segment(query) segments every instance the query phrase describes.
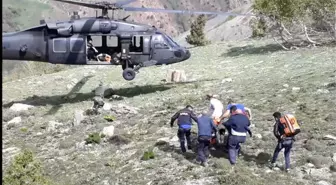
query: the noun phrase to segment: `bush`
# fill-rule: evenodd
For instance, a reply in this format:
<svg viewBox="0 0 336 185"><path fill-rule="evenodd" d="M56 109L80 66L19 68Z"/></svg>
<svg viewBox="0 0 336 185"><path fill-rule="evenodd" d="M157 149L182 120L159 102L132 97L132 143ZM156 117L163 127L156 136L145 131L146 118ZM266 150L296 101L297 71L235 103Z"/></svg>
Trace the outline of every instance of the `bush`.
<svg viewBox="0 0 336 185"><path fill-rule="evenodd" d="M40 162L34 159L34 156L32 152L28 150L24 150L23 152L14 157L14 159L6 171L2 181L4 185L47 185L51 184L47 177L44 176Z"/></svg>
<svg viewBox="0 0 336 185"><path fill-rule="evenodd" d="M209 44L210 42L206 40L204 32L204 28L206 23L206 19L205 15L201 15L197 17L196 21L194 21L191 25L190 35L187 36L186 39L187 42L192 45L199 46L203 46Z"/></svg>
<svg viewBox="0 0 336 185"><path fill-rule="evenodd" d="M110 115L106 115L105 117L104 115L104 119L108 121L109 122L111 122L117 119L115 117Z"/></svg>
<svg viewBox="0 0 336 185"><path fill-rule="evenodd" d="M156 158L155 157L155 155L152 149L147 150L149 151L144 152L144 154L142 158L142 160L147 160Z"/></svg>
<svg viewBox="0 0 336 185"><path fill-rule="evenodd" d="M88 144L94 143L96 144L100 144L101 140L101 138L104 138L105 136L104 134L100 134L96 132L89 134L88 138L85 139L87 145Z"/></svg>

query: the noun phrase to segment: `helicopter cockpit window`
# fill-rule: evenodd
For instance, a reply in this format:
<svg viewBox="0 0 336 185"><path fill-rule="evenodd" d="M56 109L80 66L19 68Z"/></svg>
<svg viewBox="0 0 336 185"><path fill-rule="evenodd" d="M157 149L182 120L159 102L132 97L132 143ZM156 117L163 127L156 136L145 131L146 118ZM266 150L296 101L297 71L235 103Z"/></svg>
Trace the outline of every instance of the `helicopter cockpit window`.
<svg viewBox="0 0 336 185"><path fill-rule="evenodd" d="M57 39L53 39L53 51L56 53L66 53L67 49L67 42L66 38L55 38Z"/></svg>
<svg viewBox="0 0 336 185"><path fill-rule="evenodd" d="M155 43L154 46L155 49L169 49L168 45L164 43Z"/></svg>
<svg viewBox="0 0 336 185"><path fill-rule="evenodd" d="M154 48L159 49L169 49L169 45L167 43L166 39L163 38L162 34L158 34L153 37L153 41L155 44L154 43Z"/></svg>
<svg viewBox="0 0 336 185"><path fill-rule="evenodd" d="M169 43L175 47L179 47L179 43L178 45L169 35L166 35L166 39L167 39Z"/></svg>
<svg viewBox="0 0 336 185"><path fill-rule="evenodd" d="M118 37L116 36L107 36L107 40L106 40L108 48L109 47L118 47Z"/></svg>

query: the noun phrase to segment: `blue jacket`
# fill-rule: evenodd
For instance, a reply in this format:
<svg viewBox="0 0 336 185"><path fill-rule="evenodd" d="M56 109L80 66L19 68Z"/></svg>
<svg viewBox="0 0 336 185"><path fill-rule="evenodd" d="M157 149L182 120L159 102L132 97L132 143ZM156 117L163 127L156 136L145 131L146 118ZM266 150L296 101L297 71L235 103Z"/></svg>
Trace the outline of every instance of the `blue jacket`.
<svg viewBox="0 0 336 185"><path fill-rule="evenodd" d="M228 129L230 134L232 135L241 136L246 136L246 132L249 132L251 136L251 132L249 128L250 122L248 118L245 115L241 114L236 114L231 116L230 116L229 120L224 123L224 126Z"/></svg>
<svg viewBox="0 0 336 185"><path fill-rule="evenodd" d="M212 134L212 131L217 129L217 128L214 123L212 119L208 116L202 115L202 116L198 118L198 136L210 136L211 138Z"/></svg>

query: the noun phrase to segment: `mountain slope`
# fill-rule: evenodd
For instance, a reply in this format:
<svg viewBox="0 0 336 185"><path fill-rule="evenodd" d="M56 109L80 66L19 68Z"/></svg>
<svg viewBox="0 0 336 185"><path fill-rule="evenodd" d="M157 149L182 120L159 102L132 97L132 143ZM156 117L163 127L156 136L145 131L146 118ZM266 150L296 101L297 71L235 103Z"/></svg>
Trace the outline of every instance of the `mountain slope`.
<svg viewBox="0 0 336 185"><path fill-rule="evenodd" d="M335 140L323 138L327 135L333 135L336 131L334 113L336 109L335 87L336 73L335 61L336 55L335 48L329 47L306 49L287 52L267 41L245 41L220 43L192 49L192 57L188 61L170 66L154 67L142 69L134 81L128 82L121 78L121 68L109 67L82 67L47 75L30 77L20 80L3 83L3 170L7 166L11 158L22 148L32 148L43 163L47 173L52 179L60 184L209 184L259 184L276 185L289 183L294 184L314 184L319 181L336 182L335 173L329 167L333 165L332 156L336 154ZM229 97L247 105L251 109L254 118L252 130L254 137L248 138L242 149L244 155L239 158L236 171L231 171L226 154L221 151L211 151L210 167L204 168L193 163L194 153L190 151L184 155L179 152L179 143L176 137L177 127L169 128L170 115L187 104L192 104L196 109L196 113L208 108L208 103L203 99L206 93L219 94L224 105ZM302 132L298 136L291 155L293 174L288 174L268 169L267 165L276 144L272 132L273 122L272 115L273 111L286 111L294 113L302 124ZM80 124L76 120L82 116L77 110L84 111L92 106L92 91L98 84L101 80L106 85L113 87L116 93L125 99L106 100L112 105L112 109L98 116L86 116ZM166 84L160 80L165 78L168 69L184 69L190 83ZM113 138L105 137L100 144L85 144L85 140L90 133L101 132L110 125L114 126L114 134ZM10 102L19 102L35 106L28 111L14 112L9 109ZM154 159L142 160L144 152L152 150L155 155ZM116 121L110 122L105 121L103 115L113 115ZM21 116L22 121L17 123L8 123L13 117ZM193 127L193 140L195 145L197 128ZM279 158L279 165L283 164L283 154ZM77 82L76 88L72 89Z"/></svg>

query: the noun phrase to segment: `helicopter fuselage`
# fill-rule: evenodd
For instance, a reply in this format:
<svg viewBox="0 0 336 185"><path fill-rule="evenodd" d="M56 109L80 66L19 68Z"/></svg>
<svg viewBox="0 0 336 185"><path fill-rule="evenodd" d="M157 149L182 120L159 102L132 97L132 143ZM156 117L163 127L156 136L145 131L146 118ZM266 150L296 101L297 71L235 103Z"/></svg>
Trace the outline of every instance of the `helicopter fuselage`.
<svg viewBox="0 0 336 185"><path fill-rule="evenodd" d="M190 52L185 48L180 46L167 35L159 31L154 27L146 25L118 20L113 20L101 17L94 17L92 18L84 18L60 22L42 24L36 27L21 31L12 33L3 33L3 37L2 46L3 44L2 58L6 60L19 60L30 61L47 62L55 64L80 65L122 65L123 69L130 68L137 66L145 67L153 65L171 64L184 61L190 58ZM107 56L110 57L105 60Z"/></svg>

